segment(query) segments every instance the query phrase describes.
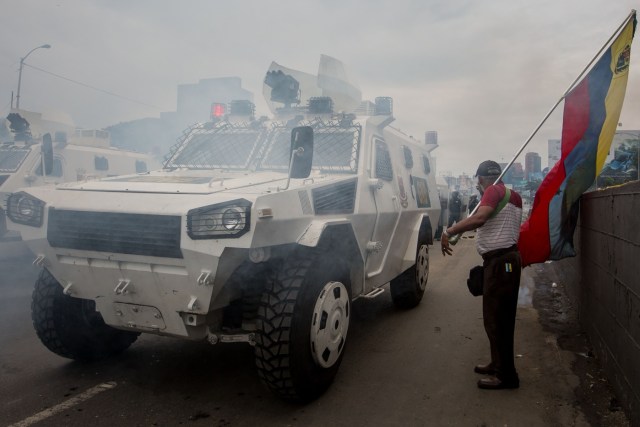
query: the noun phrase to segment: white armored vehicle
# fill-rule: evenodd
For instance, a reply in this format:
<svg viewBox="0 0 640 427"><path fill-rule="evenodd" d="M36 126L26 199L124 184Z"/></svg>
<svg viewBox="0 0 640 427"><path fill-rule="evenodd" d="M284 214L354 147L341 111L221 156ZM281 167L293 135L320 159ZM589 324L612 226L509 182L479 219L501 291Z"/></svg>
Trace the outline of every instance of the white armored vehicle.
<svg viewBox="0 0 640 427"><path fill-rule="evenodd" d="M9 194L24 186L31 187L69 182L83 181L111 176L130 174L156 169L160 166L159 162L147 154L113 148L110 145L109 133L103 130L75 129L71 126L41 119L40 114L22 110L15 110L8 116L16 136L9 141L5 140L0 143L0 221L0 238L6 233L5 201Z"/></svg>
<svg viewBox="0 0 640 427"><path fill-rule="evenodd" d="M318 396L331 384L344 354L354 299L378 296L389 282L393 303L402 308L416 307L424 295L429 272L429 248L439 216L439 201L427 150L417 141L390 126L393 119L390 98L361 103L359 90L344 81L344 70L338 61L323 55L318 77L272 65L265 81L265 93L274 112L273 118L252 119L253 107L249 102L231 102L229 112L212 122L190 127L169 155L162 171L45 188L29 188L9 196L8 216L43 268L33 294L32 315L39 338L52 352L77 360L91 360L121 352L133 343L141 332L212 342L246 342L254 346L258 375L274 393L288 400L307 401ZM307 92L315 96L301 100Z"/></svg>

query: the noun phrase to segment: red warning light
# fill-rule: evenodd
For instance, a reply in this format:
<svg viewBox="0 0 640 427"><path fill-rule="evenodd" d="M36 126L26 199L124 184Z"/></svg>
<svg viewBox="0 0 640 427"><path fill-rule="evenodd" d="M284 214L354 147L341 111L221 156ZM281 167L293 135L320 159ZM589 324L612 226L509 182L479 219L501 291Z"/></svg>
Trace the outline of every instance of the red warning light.
<svg viewBox="0 0 640 427"><path fill-rule="evenodd" d="M213 103L211 107L211 118L219 118L223 116L224 116L226 108L225 104L219 103Z"/></svg>

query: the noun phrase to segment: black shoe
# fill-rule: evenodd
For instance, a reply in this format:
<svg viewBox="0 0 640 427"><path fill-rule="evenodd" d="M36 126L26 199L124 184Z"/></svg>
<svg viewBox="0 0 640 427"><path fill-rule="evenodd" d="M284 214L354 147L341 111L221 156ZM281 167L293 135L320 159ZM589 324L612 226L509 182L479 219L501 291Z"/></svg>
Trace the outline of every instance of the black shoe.
<svg viewBox="0 0 640 427"><path fill-rule="evenodd" d="M519 380L517 377L512 379L506 380L502 380L494 376L491 376L486 378L480 379L477 384L479 388L484 389L489 389L493 390L500 389L515 389L519 388Z"/></svg>
<svg viewBox="0 0 640 427"><path fill-rule="evenodd" d="M492 363L488 363L490 364L482 365L476 365L474 369L474 372L482 375L495 375L496 372L494 368Z"/></svg>

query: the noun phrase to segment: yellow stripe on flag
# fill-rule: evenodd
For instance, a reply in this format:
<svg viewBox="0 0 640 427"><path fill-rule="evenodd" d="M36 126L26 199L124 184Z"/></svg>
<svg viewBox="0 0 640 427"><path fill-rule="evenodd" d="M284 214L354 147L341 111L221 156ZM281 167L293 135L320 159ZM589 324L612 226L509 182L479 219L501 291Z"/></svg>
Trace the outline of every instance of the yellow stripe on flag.
<svg viewBox="0 0 640 427"><path fill-rule="evenodd" d="M610 66L613 74L612 80L605 101L606 117L599 138L596 163L596 176L600 173L608 156L610 148L618 123L622 107L627 85L631 42L633 38L634 23L634 19L630 19L625 27L617 38L610 47L611 53L611 62Z"/></svg>

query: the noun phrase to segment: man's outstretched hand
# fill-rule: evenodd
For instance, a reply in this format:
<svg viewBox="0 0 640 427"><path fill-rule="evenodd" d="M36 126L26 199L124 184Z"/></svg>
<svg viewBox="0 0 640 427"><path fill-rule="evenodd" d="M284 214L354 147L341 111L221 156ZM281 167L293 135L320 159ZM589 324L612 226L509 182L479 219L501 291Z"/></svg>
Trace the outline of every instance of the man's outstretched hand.
<svg viewBox="0 0 640 427"><path fill-rule="evenodd" d="M440 241L441 243L441 248L443 255L444 256L448 255L452 255L453 253L451 246L450 246L448 237L443 233L442 232Z"/></svg>

